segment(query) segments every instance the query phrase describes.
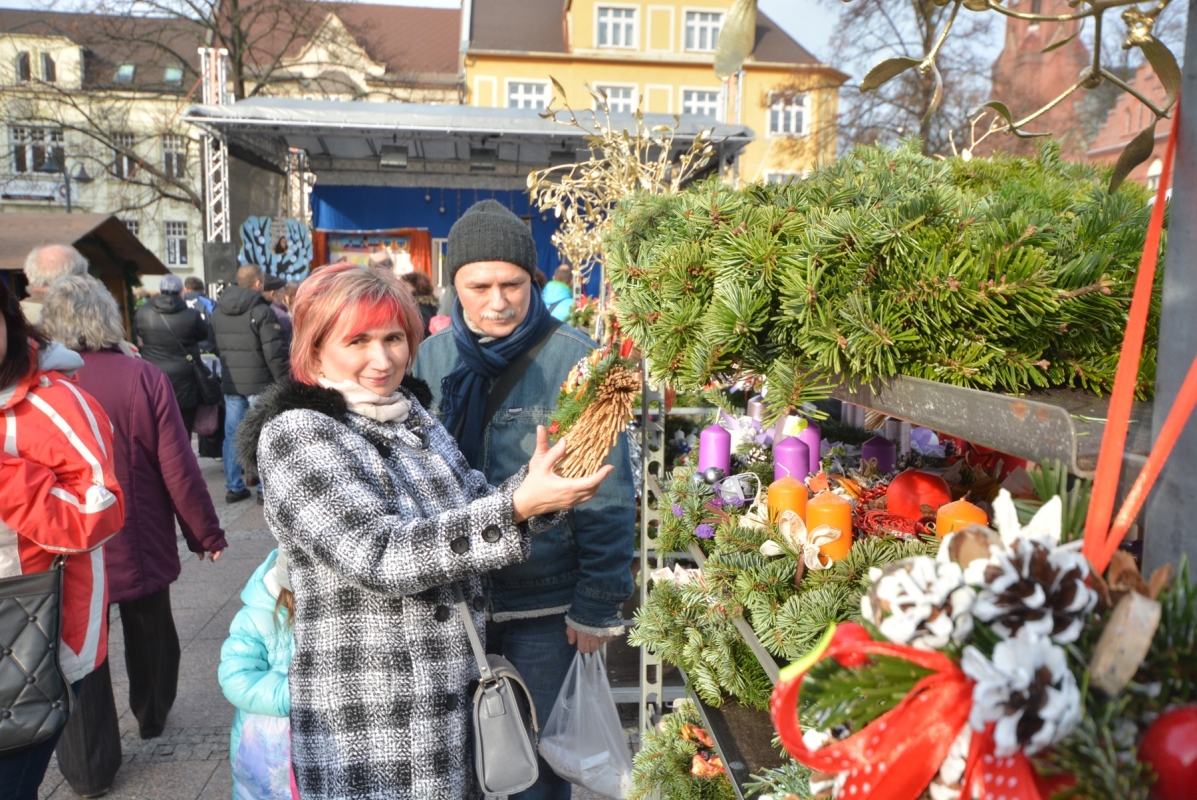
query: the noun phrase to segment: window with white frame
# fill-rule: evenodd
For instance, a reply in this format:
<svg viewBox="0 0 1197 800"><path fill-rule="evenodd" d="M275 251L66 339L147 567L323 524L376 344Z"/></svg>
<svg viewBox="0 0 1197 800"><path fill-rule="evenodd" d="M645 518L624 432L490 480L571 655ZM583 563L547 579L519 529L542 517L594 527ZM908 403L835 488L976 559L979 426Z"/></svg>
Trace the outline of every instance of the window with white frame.
<svg viewBox="0 0 1197 800"><path fill-rule="evenodd" d="M132 83L135 75L135 65L131 64L120 64L114 74L114 82L122 84Z"/></svg>
<svg viewBox="0 0 1197 800"><path fill-rule="evenodd" d="M550 98L549 83L528 81L524 82L510 81L508 85L508 108L544 110L547 106Z"/></svg>
<svg viewBox="0 0 1197 800"><path fill-rule="evenodd" d="M722 12L712 12L688 11L685 18L685 50L699 52L713 52L716 48L717 40L722 26L723 18Z"/></svg>
<svg viewBox="0 0 1197 800"><path fill-rule="evenodd" d="M809 116L808 111L808 94L797 94L776 97L769 108L769 136L802 136L808 133Z"/></svg>
<svg viewBox="0 0 1197 800"><path fill-rule="evenodd" d="M56 171L60 171L64 162L63 130L21 126L10 127L10 144L13 157L13 172L21 174L40 172L49 159L58 166Z"/></svg>
<svg viewBox="0 0 1197 800"><path fill-rule="evenodd" d="M1163 163L1160 158L1156 158L1149 167L1146 174L1146 185L1148 189L1153 192L1158 190L1160 178L1163 170Z"/></svg>
<svg viewBox="0 0 1197 800"><path fill-rule="evenodd" d="M615 113L632 113L635 109L634 88L629 86L611 86L598 85L595 90L605 98L610 112Z"/></svg>
<svg viewBox="0 0 1197 800"><path fill-rule="evenodd" d="M805 177L804 173L800 171L784 170L767 170L764 177L765 183L782 184L787 184L791 182L800 180Z"/></svg>
<svg viewBox="0 0 1197 800"><path fill-rule="evenodd" d="M165 134L162 139L163 157L163 167L167 175L176 178L185 178L186 165L187 137L176 134Z"/></svg>
<svg viewBox="0 0 1197 800"><path fill-rule="evenodd" d="M48 53L43 52L41 55L42 71L42 77L44 82L49 83L56 83L57 79L56 70L56 63L53 57Z"/></svg>
<svg viewBox="0 0 1197 800"><path fill-rule="evenodd" d="M182 67L176 66L165 66L163 81L167 84L178 85L182 83L183 75L183 71Z"/></svg>
<svg viewBox="0 0 1197 800"><path fill-rule="evenodd" d="M122 179L131 178L136 169L136 162L133 152L135 145L135 135L127 132L118 132L113 134L114 153L113 174L117 177Z"/></svg>
<svg viewBox="0 0 1197 800"><path fill-rule="evenodd" d="M687 115L703 116L718 119L720 92L715 90L684 90L682 100L682 114Z"/></svg>
<svg viewBox="0 0 1197 800"><path fill-rule="evenodd" d="M124 225L135 237L139 236L140 225L138 220L128 219L122 219L121 221ZM184 246L184 256L185 254L185 244Z"/></svg>
<svg viewBox="0 0 1197 800"><path fill-rule="evenodd" d="M183 221L165 221L166 254L166 265L174 267L186 266L188 262L187 243L187 223Z"/></svg>
<svg viewBox="0 0 1197 800"><path fill-rule="evenodd" d="M606 7L599 7L597 11L598 20L597 41L597 47L632 48L637 47L636 22L636 9L632 8Z"/></svg>

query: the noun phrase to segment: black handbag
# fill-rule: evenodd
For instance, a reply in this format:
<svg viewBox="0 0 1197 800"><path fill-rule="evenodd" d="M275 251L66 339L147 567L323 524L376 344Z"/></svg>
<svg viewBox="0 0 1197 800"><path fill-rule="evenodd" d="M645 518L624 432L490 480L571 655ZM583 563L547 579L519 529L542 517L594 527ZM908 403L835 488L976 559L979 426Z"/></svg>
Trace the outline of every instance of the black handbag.
<svg viewBox="0 0 1197 800"><path fill-rule="evenodd" d="M62 619L62 588L65 557L59 556L48 571L0 579L0 759L48 740L64 727L71 713L73 695L60 667L59 653Z"/></svg>
<svg viewBox="0 0 1197 800"><path fill-rule="evenodd" d="M223 400L223 392L221 382L200 359L196 359L181 342L160 311L154 309L163 324L179 346L185 357L192 367L196 379L201 402L200 406L217 405Z"/></svg>

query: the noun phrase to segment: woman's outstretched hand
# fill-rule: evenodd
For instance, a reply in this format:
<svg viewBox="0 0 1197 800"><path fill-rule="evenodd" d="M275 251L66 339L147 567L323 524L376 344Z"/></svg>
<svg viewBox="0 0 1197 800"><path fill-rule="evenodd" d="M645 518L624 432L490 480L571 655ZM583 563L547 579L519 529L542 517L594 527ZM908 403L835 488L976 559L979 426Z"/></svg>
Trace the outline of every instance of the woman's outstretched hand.
<svg viewBox="0 0 1197 800"><path fill-rule="evenodd" d="M566 443L563 439L550 449L546 428L538 425L536 450L529 463L527 476L512 495L516 523L522 522L531 517L572 508L594 497L600 484L613 470L612 465L605 465L592 475L582 478L564 478L554 472L556 465L566 454Z"/></svg>

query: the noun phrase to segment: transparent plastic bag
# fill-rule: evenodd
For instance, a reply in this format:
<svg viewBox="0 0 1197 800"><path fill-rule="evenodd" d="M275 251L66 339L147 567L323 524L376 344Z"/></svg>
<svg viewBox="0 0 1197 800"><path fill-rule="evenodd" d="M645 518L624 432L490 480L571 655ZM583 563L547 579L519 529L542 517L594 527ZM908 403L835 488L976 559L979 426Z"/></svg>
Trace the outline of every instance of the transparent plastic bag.
<svg viewBox="0 0 1197 800"><path fill-rule="evenodd" d="M293 789L291 772L290 731L289 718L249 713L244 715L241 737L233 760L234 800L291 800L299 795Z"/></svg>
<svg viewBox="0 0 1197 800"><path fill-rule="evenodd" d="M600 653L586 654L577 653L550 715L541 733L539 753L560 777L602 796L619 800L625 798L631 787L632 761Z"/></svg>

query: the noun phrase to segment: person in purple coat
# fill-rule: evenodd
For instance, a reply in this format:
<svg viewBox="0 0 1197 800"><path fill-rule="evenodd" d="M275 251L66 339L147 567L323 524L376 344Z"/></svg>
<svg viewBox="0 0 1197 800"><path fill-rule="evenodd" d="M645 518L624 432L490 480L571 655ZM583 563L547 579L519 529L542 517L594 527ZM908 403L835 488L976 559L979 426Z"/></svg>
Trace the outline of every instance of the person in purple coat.
<svg viewBox="0 0 1197 800"><path fill-rule="evenodd" d="M123 529L105 544L109 602L118 604L123 628L131 707L143 739L161 736L176 695L180 657L179 641L171 610L169 587L182 572L174 524L177 520L189 550L215 562L228 545L190 442L170 380L149 361L124 355L117 346L125 334L117 302L100 282L90 276L75 276L55 283L46 297L42 321L45 334L79 353L85 362L76 375L79 386L98 401L113 422L116 476L125 495L126 515Z"/></svg>

